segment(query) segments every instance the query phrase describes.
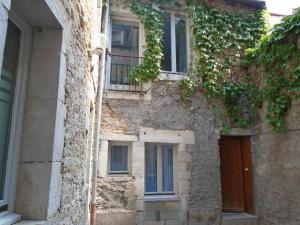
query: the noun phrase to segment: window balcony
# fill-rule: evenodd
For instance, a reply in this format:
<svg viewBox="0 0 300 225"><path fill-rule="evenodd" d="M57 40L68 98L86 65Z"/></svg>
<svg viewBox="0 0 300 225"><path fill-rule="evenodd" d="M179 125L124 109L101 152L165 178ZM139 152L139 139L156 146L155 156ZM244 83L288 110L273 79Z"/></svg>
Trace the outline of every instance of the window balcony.
<svg viewBox="0 0 300 225"><path fill-rule="evenodd" d="M129 56L115 55L111 55L111 61L109 71L106 71L111 75L105 77L110 79L108 80L110 81L106 81L106 90L125 91L133 92L142 91L142 83L132 82L129 79L129 75L132 70L141 63L142 59L141 57Z"/></svg>

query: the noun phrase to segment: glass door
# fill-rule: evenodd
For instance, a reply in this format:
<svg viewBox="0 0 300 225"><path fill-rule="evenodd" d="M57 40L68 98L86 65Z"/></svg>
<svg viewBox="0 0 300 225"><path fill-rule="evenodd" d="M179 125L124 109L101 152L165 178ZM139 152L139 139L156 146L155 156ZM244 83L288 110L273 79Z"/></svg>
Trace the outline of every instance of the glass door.
<svg viewBox="0 0 300 225"><path fill-rule="evenodd" d="M15 84L17 71L20 40L21 32L9 19L8 24L5 46L3 61L0 79L0 200L4 200L4 191L5 175L6 171L8 147L10 132L10 127L12 115L12 109L14 100Z"/></svg>

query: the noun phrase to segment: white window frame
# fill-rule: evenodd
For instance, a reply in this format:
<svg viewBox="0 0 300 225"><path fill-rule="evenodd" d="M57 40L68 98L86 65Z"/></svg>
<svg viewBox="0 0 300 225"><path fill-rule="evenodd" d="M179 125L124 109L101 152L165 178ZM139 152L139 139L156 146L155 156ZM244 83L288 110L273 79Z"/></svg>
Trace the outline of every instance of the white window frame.
<svg viewBox="0 0 300 225"><path fill-rule="evenodd" d="M109 25L107 31L108 41L109 39L108 48L108 49L111 54L112 44L112 21L114 20L118 21L131 22L137 23L139 28L139 52L138 57L142 57L144 50L143 46L145 45L144 30L143 25L139 19L133 15L131 14L116 13L115 15L114 13L110 16L109 21ZM132 90L135 88L137 88L137 92L138 91L142 91L142 87L141 85L141 90L138 89L139 88L132 85L124 85L110 84L111 68L111 58L108 56L107 60L106 69L105 89L112 90L127 91Z"/></svg>
<svg viewBox="0 0 300 225"><path fill-rule="evenodd" d="M131 170L132 152L132 146L130 142L112 141L109 142L108 151L108 159L107 166L108 164L107 172L108 170L108 175L129 175L131 174ZM111 147L114 146L126 146L128 147L127 156L127 171L111 171Z"/></svg>
<svg viewBox="0 0 300 225"><path fill-rule="evenodd" d="M171 71L161 70L162 73L166 74L171 73L176 74L180 74L187 75L189 70L189 58L190 52L189 48L190 44L190 28L189 19L187 15L183 13L165 10L164 11L164 12L170 14L171 18L170 17L171 21ZM181 16L185 17L186 27L186 42L187 66L187 72L177 72L177 66L176 47L176 32L175 27L176 29L175 22L176 16Z"/></svg>
<svg viewBox="0 0 300 225"><path fill-rule="evenodd" d="M4 187L4 199L0 201L0 206L8 205L8 213L13 213L15 206L16 190L17 182L17 178L19 163L23 122L24 111L25 107L26 93L28 72L30 63L31 42L32 38L31 29L30 25L25 22L25 20L16 15L13 11L10 11L8 18L20 29L21 33L18 64L16 76L16 80L11 122L10 133L6 166L5 182ZM1 215L0 217L0 224L1 222Z"/></svg>
<svg viewBox="0 0 300 225"><path fill-rule="evenodd" d="M175 195L176 193L177 187L176 189L177 179L177 172L176 168L177 164L177 148L175 144L165 143L154 143L152 144L157 144L157 191L155 192L146 192L146 188L145 190L145 194L146 196L157 195ZM173 147L173 191L171 192L163 192L162 189L162 145L165 145L163 144L172 145ZM145 188L146 186L146 167L145 169ZM145 156L147 149L145 145L145 147ZM146 160L145 163L146 165Z"/></svg>

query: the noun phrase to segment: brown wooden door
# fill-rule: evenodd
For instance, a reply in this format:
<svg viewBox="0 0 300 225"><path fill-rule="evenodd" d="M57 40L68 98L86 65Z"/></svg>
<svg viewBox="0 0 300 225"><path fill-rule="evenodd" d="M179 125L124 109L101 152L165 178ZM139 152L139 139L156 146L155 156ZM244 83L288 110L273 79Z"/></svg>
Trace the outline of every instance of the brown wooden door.
<svg viewBox="0 0 300 225"><path fill-rule="evenodd" d="M231 137L225 136L221 138L219 143L220 149L220 158L221 180L223 211L240 212L253 212L253 207L252 176L252 170L250 150L250 137Z"/></svg>

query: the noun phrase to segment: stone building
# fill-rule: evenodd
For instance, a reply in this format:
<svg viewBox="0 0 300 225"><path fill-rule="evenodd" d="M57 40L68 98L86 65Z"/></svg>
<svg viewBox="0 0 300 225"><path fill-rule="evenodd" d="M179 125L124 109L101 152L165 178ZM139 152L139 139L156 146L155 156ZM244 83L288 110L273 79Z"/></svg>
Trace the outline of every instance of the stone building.
<svg viewBox="0 0 300 225"><path fill-rule="evenodd" d="M67 224L71 225L80 224L88 224L89 172L90 149L88 143L90 118L93 111L97 86L99 56L101 45L100 33L101 1L93 0L0 0L0 68L1 72L0 85L0 225L12 224L20 220L31 221L27 224Z"/></svg>
<svg viewBox="0 0 300 225"><path fill-rule="evenodd" d="M191 23L183 8L167 8L164 19L163 58L160 77L156 80L142 85L132 85L128 80L129 71L142 60L145 43L144 31L141 21L120 1L111 1L109 28L108 34L110 42L108 46L110 54L107 61L101 132L101 146L99 154L97 210L97 224L102 225L159 225L220 225L251 224L272 225L294 225L299 224L299 198L296 193L300 186L299 175L295 174L299 167L299 152L296 147L300 142L296 139L298 127L299 110L296 106L289 116L291 130L286 134L274 134L264 122L250 129L233 129L224 137L219 132L226 118L223 110L215 111L215 105L222 109L222 103L208 101L201 92L196 94L191 105L185 105L180 99L177 81L184 78L194 65L195 55L192 48ZM265 4L261 1L248 1L213 1L218 5L229 6L238 11L245 9L257 10ZM179 30L184 31L183 35L179 36Z"/></svg>
<svg viewBox="0 0 300 225"><path fill-rule="evenodd" d="M184 10L176 8L166 8L164 31L164 57L161 74L157 80L139 85L132 85L128 80L128 74L133 67L141 62L145 45L143 23L125 7L121 1L113 1L102 10L102 0L0 0L0 225L21 224L78 225L93 224L93 212L96 200L97 225L202 225L206 224L221 225L247 224L274 225L298 225L300 220L299 189L300 185L299 166L299 104L294 104L287 117L288 132L284 134L274 134L264 121L250 130L232 129L226 137L219 132L226 118L221 101L212 102L199 93L195 95L191 105L183 104L180 98L177 81L184 78L193 67L195 55L191 46L193 39L190 29L191 23ZM239 10L245 8L255 10L263 5L262 1L248 0L210 1ZM241 180L240 186L224 186L222 163L226 162L237 167L231 167ZM239 205L226 205L228 198L237 201ZM215 105L219 106L220 111L216 112ZM179 35L178 28L185 35ZM235 211L228 214L224 210Z"/></svg>

